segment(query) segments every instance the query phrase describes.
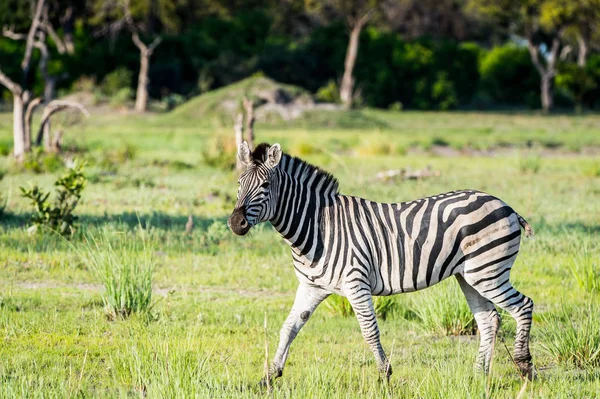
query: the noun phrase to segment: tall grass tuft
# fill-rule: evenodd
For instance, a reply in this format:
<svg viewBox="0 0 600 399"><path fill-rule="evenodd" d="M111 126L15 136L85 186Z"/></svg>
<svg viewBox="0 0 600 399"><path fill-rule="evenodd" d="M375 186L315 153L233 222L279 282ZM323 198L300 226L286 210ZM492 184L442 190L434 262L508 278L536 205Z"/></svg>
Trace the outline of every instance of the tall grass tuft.
<svg viewBox="0 0 600 399"><path fill-rule="evenodd" d="M542 162L540 155L529 155L519 159L519 169L524 173L529 173L536 174L540 171Z"/></svg>
<svg viewBox="0 0 600 399"><path fill-rule="evenodd" d="M574 365L578 367L596 367L600 366L600 321L600 313L597 308L598 304L590 301L587 306L563 306L557 311L542 316L542 320L545 326L539 329L541 348L553 358L558 363Z"/></svg>
<svg viewBox="0 0 600 399"><path fill-rule="evenodd" d="M438 287L424 291L414 298L414 305L413 309L418 323L417 324L423 331L444 336L472 335L476 333L476 323L464 296L457 283L448 281L441 283Z"/></svg>
<svg viewBox="0 0 600 399"><path fill-rule="evenodd" d="M400 305L395 297L391 296L374 296L373 300L376 316L379 320L385 320L399 314L404 318L409 318L409 311L401 306ZM344 297L337 295L331 295L324 303L325 308L332 314L347 317L354 315L353 309L348 300Z"/></svg>
<svg viewBox="0 0 600 399"><path fill-rule="evenodd" d="M117 239L117 244L113 244L105 232L100 238L91 237L86 239L86 249L78 251L84 263L103 286L105 290L103 297L107 317L111 320L123 319L135 314L148 316L153 306L152 301L152 294L153 276L156 265L155 261L143 238L141 245L138 240L127 238L120 234Z"/></svg>
<svg viewBox="0 0 600 399"><path fill-rule="evenodd" d="M590 293L596 293L600 292L600 265L597 259L591 255L586 245L582 251L572 258L573 263L570 269L573 276L581 288Z"/></svg>

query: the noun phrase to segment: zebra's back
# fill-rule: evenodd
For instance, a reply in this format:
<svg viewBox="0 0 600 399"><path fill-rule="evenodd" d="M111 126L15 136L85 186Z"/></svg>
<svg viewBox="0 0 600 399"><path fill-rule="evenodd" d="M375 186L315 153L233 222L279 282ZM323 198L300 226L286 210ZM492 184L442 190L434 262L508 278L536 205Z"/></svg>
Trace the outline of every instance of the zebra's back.
<svg viewBox="0 0 600 399"><path fill-rule="evenodd" d="M341 280L335 285L343 285L355 280L356 271L362 269L374 295L386 295L417 290L428 287L453 274L460 273L469 276L475 283L479 279L483 285L486 279L509 270L519 249L520 231L518 216L513 209L497 198L483 192L471 190L462 190L437 195L408 202L393 204L379 203L359 198L340 195L336 208L338 224L342 237L337 239L337 245L347 245L347 254L342 261L347 265L328 265L324 267L340 270Z"/></svg>

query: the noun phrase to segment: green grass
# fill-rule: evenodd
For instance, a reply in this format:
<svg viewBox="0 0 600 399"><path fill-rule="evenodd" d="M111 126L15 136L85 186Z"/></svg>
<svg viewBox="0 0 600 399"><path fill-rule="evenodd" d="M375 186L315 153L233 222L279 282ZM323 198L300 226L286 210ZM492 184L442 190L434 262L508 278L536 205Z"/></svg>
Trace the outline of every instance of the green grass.
<svg viewBox="0 0 600 399"><path fill-rule="evenodd" d="M202 151L218 135L234 135L231 128L183 114L143 116L94 115L80 128L67 130L67 144L90 161L89 173L94 175L76 211L82 224L70 244L52 234L28 236L29 203L18 196L18 187L33 181L48 190L63 170L44 175L15 169L7 158L0 158L0 193L7 203L0 226L0 397L218 397L267 397L257 384L263 373L266 312L269 353L274 354L282 325L292 304L297 285L288 248L270 225L259 226L244 238L231 235L225 222L235 203L236 173L205 165ZM533 225L537 237L524 241L512 274L515 285L536 302L531 350L540 377L527 387L524 397L595 397L600 390L600 367L593 361L571 361L567 355L593 356L600 305L597 289L586 289L600 257L600 179L597 174L600 117L541 116L529 114L429 113L363 110L362 115L385 122L375 127L328 128L289 124L255 125L258 141L280 142L284 147L338 176L342 192L381 201L405 201L454 189L476 188L501 197ZM380 398L384 397L437 398L485 397L487 380L472 370L479 341L475 335L449 336L434 318L463 312L466 302L457 291L451 302L442 302L457 283L450 281L418 293L401 295L383 304L387 318L380 321L382 342L389 354L393 344L392 365L394 372L389 385L379 381L377 368L354 317L344 317L321 306L293 343L283 378L276 381L273 398ZM99 264L143 267L133 261L151 258L154 268L151 294L152 318L136 313L113 322L105 316L106 287L71 245L95 259L113 259ZM515 398L523 385L505 349L498 344L489 389L493 398ZM442 176L422 181L380 182L372 178L379 171L404 168L419 169L429 165ZM510 349L514 338L514 321L504 314L500 335ZM11 115L0 114L0 143L11 141ZM86 244L85 237L108 237L114 257L104 244L96 253ZM522 159L532 153L541 160L536 174L522 168ZM146 242L124 257L117 256L130 248L141 227ZM190 213L196 225L190 235L183 232ZM450 157L432 152L442 141Z"/></svg>

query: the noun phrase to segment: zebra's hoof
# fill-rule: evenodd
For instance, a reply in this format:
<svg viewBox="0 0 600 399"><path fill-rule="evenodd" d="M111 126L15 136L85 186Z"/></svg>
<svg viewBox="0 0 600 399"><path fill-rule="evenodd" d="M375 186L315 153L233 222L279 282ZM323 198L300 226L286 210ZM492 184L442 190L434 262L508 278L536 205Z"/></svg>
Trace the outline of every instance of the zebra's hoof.
<svg viewBox="0 0 600 399"><path fill-rule="evenodd" d="M521 375L528 378L531 382L532 381L537 377L537 374L534 366L533 363L529 362L517 362L517 365L519 368Z"/></svg>
<svg viewBox="0 0 600 399"><path fill-rule="evenodd" d="M260 380L259 385L262 389L271 389L273 385L275 379L281 377L282 375L282 371L281 369L273 371L270 371L267 376L264 377Z"/></svg>
<svg viewBox="0 0 600 399"><path fill-rule="evenodd" d="M392 369L391 364L387 363L385 367L386 368L380 369L380 375L383 380L385 377L386 382L389 382L390 377L392 373Z"/></svg>

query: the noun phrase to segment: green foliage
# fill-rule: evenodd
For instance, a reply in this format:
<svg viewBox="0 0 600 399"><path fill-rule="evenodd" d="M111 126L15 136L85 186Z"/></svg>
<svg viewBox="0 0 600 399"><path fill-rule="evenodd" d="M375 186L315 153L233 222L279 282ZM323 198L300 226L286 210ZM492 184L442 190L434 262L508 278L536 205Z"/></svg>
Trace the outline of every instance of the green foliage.
<svg viewBox="0 0 600 399"><path fill-rule="evenodd" d="M316 99L323 102L330 103L335 103L337 104L341 103L339 88L337 84L334 80L329 80L327 84L318 89L315 95Z"/></svg>
<svg viewBox="0 0 600 399"><path fill-rule="evenodd" d="M133 97L134 93L130 87L122 87L115 92L109 99L109 104L114 107L120 107L128 105Z"/></svg>
<svg viewBox="0 0 600 399"><path fill-rule="evenodd" d="M426 290L415 298L413 307L418 327L428 333L444 336L473 335L476 333L476 323L463 294L456 282L445 281L432 288Z"/></svg>
<svg viewBox="0 0 600 399"><path fill-rule="evenodd" d="M132 80L132 72L128 69L124 67L119 67L105 76L101 84L101 90L103 94L107 96L112 98L118 94L123 97L125 93L123 90L129 88L130 88Z"/></svg>
<svg viewBox="0 0 600 399"><path fill-rule="evenodd" d="M561 305L559 309L542 315L543 328L539 328L540 345L544 352L548 353L556 362L583 368L600 366L600 328L600 314L597 303L591 301L585 306L575 306Z"/></svg>
<svg viewBox="0 0 600 399"><path fill-rule="evenodd" d="M78 218L73 213L81 197L82 192L86 184L86 178L84 174L84 170L85 164L77 161L72 168L55 182L55 186L57 186L56 196L53 207L48 200L51 192L45 192L36 185L29 188L21 187L22 196L30 200L34 210L31 220L32 224L30 231L34 232L39 231L42 226L58 233L63 236L71 236L75 231L75 225Z"/></svg>
<svg viewBox="0 0 600 399"><path fill-rule="evenodd" d="M572 99L576 106L578 112L581 112L582 108L583 100L586 94L590 92L597 87L598 83L594 78L593 72L587 68L583 68L571 63L561 63L559 66L559 72L555 79L556 86L565 90L572 96Z"/></svg>
<svg viewBox="0 0 600 399"><path fill-rule="evenodd" d="M481 77L481 89L485 95L494 101L501 104L510 104L512 105L525 103L531 106L535 106L539 101L539 76L533 65L527 48L517 46L513 44L502 45L494 48L482 57L481 63L479 69Z"/></svg>
<svg viewBox="0 0 600 399"><path fill-rule="evenodd" d="M92 236L86 239L86 247L78 252L84 264L104 287L103 299L106 315L109 320L123 319L135 314L149 316L153 306L152 301L152 295L153 277L156 266L156 260L142 236L140 245L138 237L125 237L121 234L113 235L105 232L97 239ZM111 242L116 237L116 245ZM145 234L142 230L139 234Z"/></svg>
<svg viewBox="0 0 600 399"><path fill-rule="evenodd" d="M597 258L594 259L586 245L580 252L573 257L570 269L573 276L581 288L587 292L592 293L600 293L600 265Z"/></svg>
<svg viewBox="0 0 600 399"><path fill-rule="evenodd" d="M377 296L372 298L377 318L381 320L385 320L402 312L402 317L408 317L411 311L406 309L402 309L395 297L391 296ZM354 315L354 311L348 300L342 296L333 294L324 301L323 305L331 314L343 317L348 317Z"/></svg>
<svg viewBox="0 0 600 399"><path fill-rule="evenodd" d="M36 147L26 154L23 164L23 168L36 174L56 172L64 167L64 162L60 155L53 153L45 153L41 147Z"/></svg>

